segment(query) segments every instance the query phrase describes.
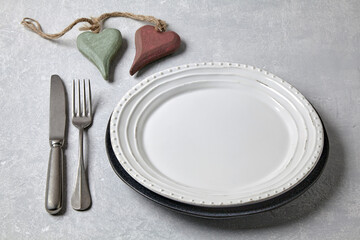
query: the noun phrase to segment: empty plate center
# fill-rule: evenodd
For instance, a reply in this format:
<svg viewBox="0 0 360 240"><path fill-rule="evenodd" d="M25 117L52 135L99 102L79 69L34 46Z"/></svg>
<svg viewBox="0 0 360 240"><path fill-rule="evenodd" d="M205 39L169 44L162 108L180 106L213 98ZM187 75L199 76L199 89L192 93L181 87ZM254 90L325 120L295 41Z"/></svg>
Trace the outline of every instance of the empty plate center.
<svg viewBox="0 0 360 240"><path fill-rule="evenodd" d="M162 99L161 103L150 109L145 120L138 127L138 145L146 160L160 173L185 186L220 192L225 189L229 191L236 190L266 181L274 176L285 167L290 159L297 141L297 130L294 121L286 110L270 96L258 89L244 87L240 88L228 86L229 87L206 87L190 91L183 91L171 97Z"/></svg>

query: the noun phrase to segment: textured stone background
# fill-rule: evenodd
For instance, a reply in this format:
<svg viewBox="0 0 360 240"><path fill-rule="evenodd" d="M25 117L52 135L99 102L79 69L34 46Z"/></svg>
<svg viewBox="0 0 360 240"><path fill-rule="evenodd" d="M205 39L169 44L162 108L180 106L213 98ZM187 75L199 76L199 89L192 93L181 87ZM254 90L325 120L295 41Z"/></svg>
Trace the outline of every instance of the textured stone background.
<svg viewBox="0 0 360 240"><path fill-rule="evenodd" d="M360 1L352 1L191 1L183 0L165 1L116 1L30 0L14 1L0 0L0 130L0 239L230 239L358 239L360 234L360 150L359 146L360 126ZM166 68L188 63L205 61L227 61L248 64L263 68L283 78L300 90L314 105L322 116L329 135L331 148L329 161L319 181L305 194L293 202L281 208L262 214L230 220L206 220L185 216L165 209L140 196L119 180L108 163L104 143L105 128L112 109L126 91L146 76ZM66 154L67 201L65 214L51 217L44 209L44 193L49 149L48 134L49 81L52 74L58 74L64 79L68 92L73 78L88 78L92 80L94 102L96 109L94 123L88 132L89 178L93 201L93 207L87 212L75 212L70 205L70 197L74 186L77 163L78 132L73 126L69 126ZM171 30L177 31L184 41L181 50L174 55L150 65L133 78L128 74L134 55L134 32L144 23L126 19L109 19L104 26L117 28L122 32L125 42L115 65L112 82L104 81L95 67L76 50L77 27L58 41L47 41L24 29L20 22L23 17L32 17L40 21L45 31L52 33L60 30L77 17L97 16L109 11L124 11L155 16L168 21Z"/></svg>

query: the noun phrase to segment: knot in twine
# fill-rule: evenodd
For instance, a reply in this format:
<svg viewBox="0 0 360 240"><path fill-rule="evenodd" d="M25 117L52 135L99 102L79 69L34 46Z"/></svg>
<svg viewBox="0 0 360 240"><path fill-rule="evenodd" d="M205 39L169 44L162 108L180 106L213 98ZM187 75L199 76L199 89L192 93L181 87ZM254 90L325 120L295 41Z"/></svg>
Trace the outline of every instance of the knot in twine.
<svg viewBox="0 0 360 240"><path fill-rule="evenodd" d="M77 19L62 31L58 33L52 34L48 34L43 32L42 28L39 22L34 19L30 18L24 18L21 23L22 25L36 33L40 36L46 39L55 39L59 38L69 31L77 24L81 22L87 22L89 25L79 28L79 30L84 31L91 31L95 33L100 33L101 29L102 22L107 19L113 17L124 17L147 22L151 23L155 25L155 29L160 32L165 32L167 25L165 21L156 18L152 16L136 15L131 13L123 12L115 12L111 13L105 13L100 16L96 18L93 17L89 18L79 18Z"/></svg>
<svg viewBox="0 0 360 240"><path fill-rule="evenodd" d="M91 31L97 33L99 33L101 29L101 20L100 22L98 18L90 17L91 21L88 23L91 25L87 26L84 26L79 28L79 30L84 31Z"/></svg>

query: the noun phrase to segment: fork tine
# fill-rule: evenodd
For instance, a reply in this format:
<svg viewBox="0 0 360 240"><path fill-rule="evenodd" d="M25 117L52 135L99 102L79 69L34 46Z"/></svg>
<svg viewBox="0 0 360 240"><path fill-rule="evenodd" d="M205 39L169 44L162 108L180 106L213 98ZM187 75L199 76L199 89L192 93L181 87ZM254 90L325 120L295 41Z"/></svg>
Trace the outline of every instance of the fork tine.
<svg viewBox="0 0 360 240"><path fill-rule="evenodd" d="M75 109L75 79L73 79L72 88L72 116L73 118L76 114Z"/></svg>
<svg viewBox="0 0 360 240"><path fill-rule="evenodd" d="M89 107L89 116L92 117L92 107L91 92L90 79L88 79L88 93Z"/></svg>
<svg viewBox="0 0 360 240"><path fill-rule="evenodd" d="M86 116L86 97L85 84L85 80L84 78L82 82L83 82L82 86L83 84L83 99L82 103L83 105L82 112L83 110L82 115L82 116Z"/></svg>
<svg viewBox="0 0 360 240"><path fill-rule="evenodd" d="M77 103L78 108L77 115L80 116L81 116L82 112L81 108L80 93L80 82L79 78L77 82L78 88L77 86L77 91L78 97L77 95L78 99L78 105Z"/></svg>

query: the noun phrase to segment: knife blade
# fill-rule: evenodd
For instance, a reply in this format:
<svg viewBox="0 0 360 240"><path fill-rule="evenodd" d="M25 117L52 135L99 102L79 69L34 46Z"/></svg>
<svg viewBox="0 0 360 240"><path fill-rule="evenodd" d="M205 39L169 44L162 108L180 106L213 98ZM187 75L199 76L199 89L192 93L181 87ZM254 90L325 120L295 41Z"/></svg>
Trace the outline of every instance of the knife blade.
<svg viewBox="0 0 360 240"><path fill-rule="evenodd" d="M48 167L45 200L45 209L51 214L57 214L62 209L63 195L63 147L65 139L66 120L67 116L65 87L61 79L58 75L51 75L50 92L50 101L49 134L49 142L51 147Z"/></svg>

